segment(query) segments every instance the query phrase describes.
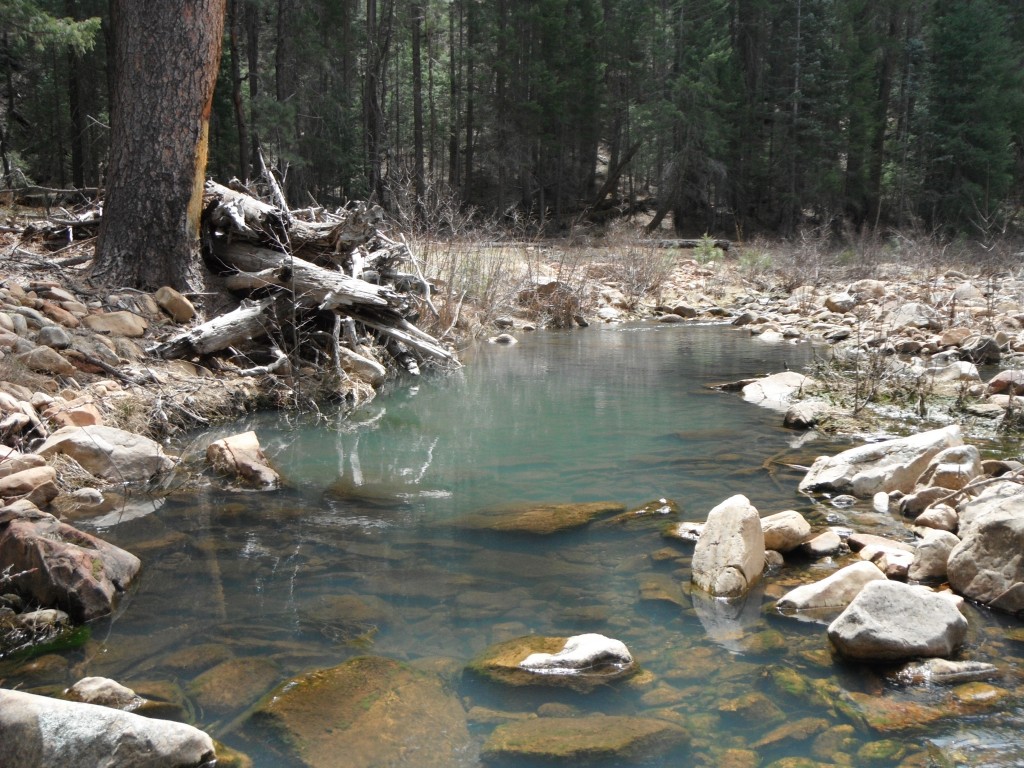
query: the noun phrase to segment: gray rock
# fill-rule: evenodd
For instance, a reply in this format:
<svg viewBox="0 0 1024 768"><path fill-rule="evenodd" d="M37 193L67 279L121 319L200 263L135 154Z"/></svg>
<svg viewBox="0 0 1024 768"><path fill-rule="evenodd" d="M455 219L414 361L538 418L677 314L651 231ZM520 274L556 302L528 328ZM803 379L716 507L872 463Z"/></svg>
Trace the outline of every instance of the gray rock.
<svg viewBox="0 0 1024 768"><path fill-rule="evenodd" d="M908 437L868 444L842 452L832 457L818 457L798 487L804 493L826 492L849 493L865 499L880 491L889 492L896 490L909 493L933 457L943 449L963 444L959 426L953 425L941 429L933 430Z"/></svg>
<svg viewBox="0 0 1024 768"><path fill-rule="evenodd" d="M977 448L972 445L963 445L944 449L934 456L926 469L918 480L920 486L935 486L950 490L960 490L971 481L982 475L981 456Z"/></svg>
<svg viewBox="0 0 1024 768"><path fill-rule="evenodd" d="M957 593L986 605L1012 613L1024 613L1024 558L1020 557L1024 549L1024 486L1010 481L997 483L987 488L976 498L960 506L960 542L950 553L947 564L949 583Z"/></svg>
<svg viewBox="0 0 1024 768"><path fill-rule="evenodd" d="M213 742L207 734L187 724L144 717L115 709L84 703L64 701L12 690L0 690L0 765L22 768L192 768L212 764L216 757Z"/></svg>
<svg viewBox="0 0 1024 768"><path fill-rule="evenodd" d="M137 710L145 701L132 690L111 679L103 677L87 677L81 679L69 688L65 693L65 699L90 704L128 711Z"/></svg>
<svg viewBox="0 0 1024 768"><path fill-rule="evenodd" d="M832 555L838 553L842 548L842 539L835 531L827 530L800 545L799 550L801 554L815 559Z"/></svg>
<svg viewBox="0 0 1024 768"><path fill-rule="evenodd" d="M909 568L908 577L915 581L944 581L947 574L947 562L949 555L960 540L951 532L939 530L928 530L915 550L913 562Z"/></svg>
<svg viewBox="0 0 1024 768"><path fill-rule="evenodd" d="M871 562L858 562L841 569L820 581L803 585L792 590L777 601L777 609L784 613L789 613L814 609L835 608L845 608L869 582L886 579L883 572Z"/></svg>
<svg viewBox="0 0 1024 768"><path fill-rule="evenodd" d="M941 320L936 312L927 305L916 302L906 302L898 305L885 319L886 323L891 330L900 330L907 327L924 328L935 330L941 330Z"/></svg>
<svg viewBox="0 0 1024 768"><path fill-rule="evenodd" d="M760 579L765 560L764 536L758 512L744 495L736 495L724 501L709 512L705 527L697 542L692 560L692 580L697 587L715 596L726 597L738 597L745 593Z"/></svg>
<svg viewBox="0 0 1024 768"><path fill-rule="evenodd" d="M761 518L761 523L764 536L764 546L766 550L773 550L783 553L791 551L804 542L812 531L810 525L798 511L788 510Z"/></svg>
<svg viewBox="0 0 1024 768"><path fill-rule="evenodd" d="M920 527L952 532L957 532L959 524L959 519L955 509L946 504L937 504L928 508L915 519L914 524Z"/></svg>
<svg viewBox="0 0 1024 768"><path fill-rule="evenodd" d="M70 335L63 327L54 325L42 327L37 335L36 340L37 344L46 346L56 350L65 349L69 348L73 342Z"/></svg>
<svg viewBox="0 0 1024 768"><path fill-rule="evenodd" d="M115 428L103 426L87 426L83 427L65 427L53 433L37 450L40 455L47 456L56 453L68 454L91 473L114 482L144 482L157 474L173 468L173 461L165 455L160 444L148 438Z"/></svg>
<svg viewBox="0 0 1024 768"><path fill-rule="evenodd" d="M852 310L857 305L857 300L851 294L844 292L830 294L824 301L824 305L829 311L843 314Z"/></svg>
<svg viewBox="0 0 1024 768"><path fill-rule="evenodd" d="M828 628L828 636L840 654L850 658L872 661L893 661L917 657L950 656L963 644L969 626L952 598L921 587L887 580L868 583L852 602Z"/></svg>
<svg viewBox="0 0 1024 768"><path fill-rule="evenodd" d="M997 678L1002 674L997 667L988 663L976 661L955 661L939 658L932 658L922 661L912 662L902 667L896 674L897 682L915 684L928 683L954 685Z"/></svg>
<svg viewBox="0 0 1024 768"><path fill-rule="evenodd" d="M743 387L742 394L745 400L752 403L777 410L785 411L796 397L806 392L813 390L817 383L814 379L793 371L785 371L761 378Z"/></svg>
<svg viewBox="0 0 1024 768"><path fill-rule="evenodd" d="M809 429L815 427L825 418L834 413L835 409L828 403L822 400L814 399L807 399L790 405L785 414L783 421L783 426L793 429Z"/></svg>

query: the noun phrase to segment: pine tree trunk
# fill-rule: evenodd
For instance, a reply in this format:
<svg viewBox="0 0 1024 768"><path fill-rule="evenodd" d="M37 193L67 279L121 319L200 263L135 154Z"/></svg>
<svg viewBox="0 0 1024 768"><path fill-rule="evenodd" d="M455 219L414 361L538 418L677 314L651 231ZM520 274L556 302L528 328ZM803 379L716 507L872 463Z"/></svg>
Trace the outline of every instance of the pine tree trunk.
<svg viewBox="0 0 1024 768"><path fill-rule="evenodd" d="M113 113L111 117L111 147L105 208L92 274L93 280L110 285L150 289L168 285L185 290L197 290L202 284L198 258L200 217L207 152L208 124L219 61L226 0L169 0L147 3L112 0L115 47Z"/></svg>

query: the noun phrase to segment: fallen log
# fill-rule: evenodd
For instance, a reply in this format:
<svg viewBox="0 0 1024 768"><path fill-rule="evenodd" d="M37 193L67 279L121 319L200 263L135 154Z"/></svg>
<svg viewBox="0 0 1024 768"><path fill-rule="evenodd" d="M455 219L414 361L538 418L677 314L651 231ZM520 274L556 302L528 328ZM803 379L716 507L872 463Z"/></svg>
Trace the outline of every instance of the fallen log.
<svg viewBox="0 0 1024 768"><path fill-rule="evenodd" d="M273 302L272 297L255 302L245 302L238 308L178 335L150 349L150 353L165 359L173 359L210 354L267 335L267 319L264 312Z"/></svg>
<svg viewBox="0 0 1024 768"><path fill-rule="evenodd" d="M222 262L243 272L253 273L249 278L264 285L271 284L283 287L292 291L297 302L305 306L326 309L358 306L397 307L401 305L401 296L385 286L376 285L280 252L242 242L234 242L215 246L215 253Z"/></svg>

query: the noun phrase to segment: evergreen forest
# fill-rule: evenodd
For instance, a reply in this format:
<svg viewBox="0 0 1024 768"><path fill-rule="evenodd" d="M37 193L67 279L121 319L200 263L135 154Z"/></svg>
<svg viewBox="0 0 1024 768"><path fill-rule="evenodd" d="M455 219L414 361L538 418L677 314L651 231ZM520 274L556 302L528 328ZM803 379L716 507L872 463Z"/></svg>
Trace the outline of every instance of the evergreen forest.
<svg viewBox="0 0 1024 768"><path fill-rule="evenodd" d="M1024 192L1024 4L1016 0L227 0L221 60L210 127L209 177L255 179L265 164L277 172L292 207L372 199L409 226L452 235L483 221L542 235L623 217L686 234L794 236L806 226L827 227L840 234L908 229L993 239L1018 227ZM0 149L4 187L103 188L109 140L111 33L110 6L103 0L7 0L0 11Z"/></svg>

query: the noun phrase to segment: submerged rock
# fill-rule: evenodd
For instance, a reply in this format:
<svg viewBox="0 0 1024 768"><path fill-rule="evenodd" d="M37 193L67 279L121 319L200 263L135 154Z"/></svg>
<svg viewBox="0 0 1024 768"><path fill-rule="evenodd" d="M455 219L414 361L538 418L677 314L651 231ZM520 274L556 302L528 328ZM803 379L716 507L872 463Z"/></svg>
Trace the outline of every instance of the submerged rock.
<svg viewBox="0 0 1024 768"><path fill-rule="evenodd" d="M892 581L875 581L866 585L846 609L828 628L828 636L840 654L854 659L888 661L930 656L950 656L961 646L966 636L968 624L952 598L921 587L915 587Z"/></svg>
<svg viewBox="0 0 1024 768"><path fill-rule="evenodd" d="M725 597L740 597L759 581L765 564L765 540L758 512L744 495L736 495L724 501L709 512L705 527L697 542L692 561L692 579L696 586L714 596Z"/></svg>
<svg viewBox="0 0 1024 768"><path fill-rule="evenodd" d="M622 716L591 716L578 718L548 717L517 721L498 726L485 743L482 755L488 761L505 761L514 764L518 761L541 761L572 765L606 760L625 761L631 764L642 762L689 742L689 733L681 726L659 719Z"/></svg>
<svg viewBox="0 0 1024 768"><path fill-rule="evenodd" d="M907 493L912 491L918 479L928 466L931 459L943 449L963 445L959 426L952 425L941 429L933 430L908 437L868 444L842 452L832 457L818 457L798 487L801 492L810 493L824 492L849 493L862 498L869 498L879 491L888 492L897 490Z"/></svg>
<svg viewBox="0 0 1024 768"><path fill-rule="evenodd" d="M590 503L541 504L506 507L483 511L460 518L453 523L458 527L474 530L484 530L542 535L547 535L587 525L596 518L625 512L625 505L614 502L594 502Z"/></svg>
<svg viewBox="0 0 1024 768"><path fill-rule="evenodd" d="M467 666L468 670L495 682L513 686L560 686L583 692L633 675L638 669L627 649L621 642L600 635L592 634L568 638L536 636L520 637L491 646Z"/></svg>
<svg viewBox="0 0 1024 768"><path fill-rule="evenodd" d="M421 768L441 768L474 763L465 712L457 698L447 691L438 675L418 670L393 660L377 657L359 657L332 668L315 671L283 683L265 698L253 715L255 736L268 733L274 738L273 746L289 763L315 768L370 768L374 766Z"/></svg>
<svg viewBox="0 0 1024 768"><path fill-rule="evenodd" d="M1001 674L997 667L988 663L976 661L955 661L939 658L932 658L924 661L912 662L905 665L894 675L897 681L906 684L916 684L929 683L958 685L963 683L994 679Z"/></svg>

